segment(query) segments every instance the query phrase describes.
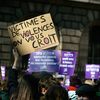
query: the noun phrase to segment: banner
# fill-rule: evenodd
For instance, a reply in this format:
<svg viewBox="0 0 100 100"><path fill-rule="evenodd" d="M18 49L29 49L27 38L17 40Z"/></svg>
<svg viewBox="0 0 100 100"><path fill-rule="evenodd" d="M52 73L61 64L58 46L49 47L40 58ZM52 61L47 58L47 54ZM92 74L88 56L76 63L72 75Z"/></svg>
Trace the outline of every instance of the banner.
<svg viewBox="0 0 100 100"><path fill-rule="evenodd" d="M23 21L13 25L9 26L8 29L10 36L11 39L14 46L17 47L18 50L21 55L29 54L29 53L41 50L41 49L45 49L59 45L59 42L56 34L55 27L52 20L51 16L48 12L48 14L44 14L30 19L28 20Z"/></svg>

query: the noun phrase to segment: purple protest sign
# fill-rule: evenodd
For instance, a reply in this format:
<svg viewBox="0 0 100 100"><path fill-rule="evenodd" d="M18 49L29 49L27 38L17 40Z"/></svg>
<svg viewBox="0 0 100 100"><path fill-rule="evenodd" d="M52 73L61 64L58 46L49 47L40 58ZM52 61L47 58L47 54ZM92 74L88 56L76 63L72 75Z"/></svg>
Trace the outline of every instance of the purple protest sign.
<svg viewBox="0 0 100 100"><path fill-rule="evenodd" d="M61 74L68 75L72 76L74 73L75 66L76 62L77 52L69 51L62 51L61 56L62 54L61 59L61 63L59 69L59 73Z"/></svg>
<svg viewBox="0 0 100 100"><path fill-rule="evenodd" d="M6 67L5 66L1 66L1 74L2 80L5 80L6 71Z"/></svg>
<svg viewBox="0 0 100 100"><path fill-rule="evenodd" d="M29 72L38 72L42 71L53 72L58 72L59 66L59 57L60 53L59 55L60 52L55 50L42 50L40 51L31 53L30 56L30 58L28 64L29 68L28 69Z"/></svg>
<svg viewBox="0 0 100 100"><path fill-rule="evenodd" d="M86 64L85 77L87 79L98 79L99 77L99 75L100 65L92 64Z"/></svg>

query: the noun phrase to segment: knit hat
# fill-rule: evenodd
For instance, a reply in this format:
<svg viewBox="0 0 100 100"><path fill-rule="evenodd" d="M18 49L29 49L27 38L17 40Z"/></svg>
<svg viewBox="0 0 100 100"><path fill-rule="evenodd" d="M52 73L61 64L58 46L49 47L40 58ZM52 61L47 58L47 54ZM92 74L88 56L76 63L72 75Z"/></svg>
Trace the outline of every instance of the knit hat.
<svg viewBox="0 0 100 100"><path fill-rule="evenodd" d="M81 86L76 90L76 94L79 96L86 96L90 97L91 95L91 97L95 95L96 93L95 88L92 86L88 84L85 84Z"/></svg>

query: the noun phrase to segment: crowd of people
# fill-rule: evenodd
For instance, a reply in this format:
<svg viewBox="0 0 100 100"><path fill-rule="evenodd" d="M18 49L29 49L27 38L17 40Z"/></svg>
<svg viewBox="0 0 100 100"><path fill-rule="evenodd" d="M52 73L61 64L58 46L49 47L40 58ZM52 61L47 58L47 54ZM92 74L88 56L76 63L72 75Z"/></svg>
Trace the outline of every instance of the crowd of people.
<svg viewBox="0 0 100 100"><path fill-rule="evenodd" d="M53 77L53 75L51 73L47 72L37 72L31 73L27 72L24 68L24 71L19 71L18 60L19 62L19 57L20 57L17 51L17 49L13 49L14 61L14 62L11 68L9 68L8 75L6 82L3 83L1 80L0 84L1 82L0 86L3 87L7 87L5 88L0 88L0 100L100 100L100 82L99 80L94 83L94 81L92 80L87 80L83 82L75 75L71 76L70 79L70 85L66 87L62 85L58 78Z"/></svg>

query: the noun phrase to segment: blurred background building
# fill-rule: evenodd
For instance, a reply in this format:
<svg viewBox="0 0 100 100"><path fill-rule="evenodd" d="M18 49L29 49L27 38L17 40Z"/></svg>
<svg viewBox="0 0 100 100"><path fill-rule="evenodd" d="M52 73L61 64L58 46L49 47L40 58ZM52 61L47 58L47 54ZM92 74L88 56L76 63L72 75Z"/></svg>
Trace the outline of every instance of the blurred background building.
<svg viewBox="0 0 100 100"><path fill-rule="evenodd" d="M13 60L11 51L12 49L11 42L9 36L9 34L7 28L9 25L13 24L21 19L25 18L25 16L27 16L30 14L34 16L34 13L38 12L47 13L51 13L53 20L57 30L57 34L59 35L60 45L58 48L59 49L67 51L77 51L78 53L77 63L76 67L75 72L78 72L78 74L84 74L84 72L85 64L89 63L90 64L99 64L100 62L100 17L100 0L1 0L0 3L0 65L4 65L9 66L12 64L12 60Z"/></svg>

